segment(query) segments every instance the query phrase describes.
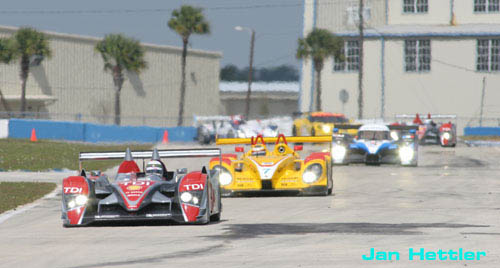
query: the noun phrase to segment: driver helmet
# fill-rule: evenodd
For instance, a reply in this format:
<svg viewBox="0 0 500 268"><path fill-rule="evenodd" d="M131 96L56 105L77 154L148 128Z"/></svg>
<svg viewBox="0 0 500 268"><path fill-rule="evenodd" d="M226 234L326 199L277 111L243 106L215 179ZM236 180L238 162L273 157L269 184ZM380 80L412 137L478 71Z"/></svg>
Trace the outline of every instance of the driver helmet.
<svg viewBox="0 0 500 268"><path fill-rule="evenodd" d="M260 145L255 145L252 149L252 156L265 156L266 154L266 150L264 146Z"/></svg>
<svg viewBox="0 0 500 268"><path fill-rule="evenodd" d="M149 175L157 175L161 177L163 177L163 166L161 162L157 160L152 160L148 162L146 166L146 174Z"/></svg>

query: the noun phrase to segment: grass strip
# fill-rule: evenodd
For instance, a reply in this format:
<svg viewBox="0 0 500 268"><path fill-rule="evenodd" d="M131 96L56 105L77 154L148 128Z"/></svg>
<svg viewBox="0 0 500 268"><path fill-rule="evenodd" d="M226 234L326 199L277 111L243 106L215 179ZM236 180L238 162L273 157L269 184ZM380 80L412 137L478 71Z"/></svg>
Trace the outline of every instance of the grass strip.
<svg viewBox="0 0 500 268"><path fill-rule="evenodd" d="M500 141L500 136L460 136L461 141L462 140L473 141Z"/></svg>
<svg viewBox="0 0 500 268"><path fill-rule="evenodd" d="M21 205L27 204L32 202L40 198L49 193L55 189L56 185L55 183L35 182L0 182L0 213L13 209Z"/></svg>
<svg viewBox="0 0 500 268"><path fill-rule="evenodd" d="M132 151L137 150L148 150L152 148L152 144L142 144L106 145L71 142L65 142L42 140L36 142L32 142L27 139L0 139L0 171L16 170L37 171L43 171L55 169L63 169L78 170L78 156L79 152L116 151L125 151L126 147L130 147ZM122 161L113 161L95 161L85 162L83 166L85 170L105 170L117 165Z"/></svg>

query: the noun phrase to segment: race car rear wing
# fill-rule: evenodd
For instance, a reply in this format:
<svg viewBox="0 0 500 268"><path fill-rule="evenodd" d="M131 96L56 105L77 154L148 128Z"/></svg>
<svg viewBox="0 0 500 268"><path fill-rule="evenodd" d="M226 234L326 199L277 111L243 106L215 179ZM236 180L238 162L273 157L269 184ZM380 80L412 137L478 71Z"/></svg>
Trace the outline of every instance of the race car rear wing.
<svg viewBox="0 0 500 268"><path fill-rule="evenodd" d="M218 148L204 148L202 149L180 149L158 150L160 158L174 158L205 157L220 156L222 151ZM92 160L105 160L124 159L126 152L120 151L122 152L81 152L79 155L79 161ZM153 153L152 149L147 151L135 151L131 152L133 159L143 159L152 158Z"/></svg>
<svg viewBox="0 0 500 268"><path fill-rule="evenodd" d="M359 124L336 124L335 123L334 128L336 128L340 130L357 129L358 129L363 125Z"/></svg>
<svg viewBox="0 0 500 268"><path fill-rule="evenodd" d="M332 136L292 136L290 137L285 137L286 142L295 143L332 143ZM221 145L242 144L252 144L254 140L253 138L217 138L216 141L216 145ZM266 143L276 143L280 137L265 137L261 139Z"/></svg>
<svg viewBox="0 0 500 268"><path fill-rule="evenodd" d="M445 114L430 114L430 118L433 119L456 119L457 117L457 115ZM397 114L399 115L395 115L395 118L408 119L414 119L416 116L416 114L411 115L407 114ZM429 115L421 114L420 114L422 119L428 118L426 117Z"/></svg>
<svg viewBox="0 0 500 268"><path fill-rule="evenodd" d="M388 128L391 130L398 130L403 131L418 130L419 128L419 127L415 125L388 125Z"/></svg>
<svg viewBox="0 0 500 268"><path fill-rule="evenodd" d="M220 148L202 148L198 149L178 149L158 150L159 158L183 158L206 157L219 157L220 162L222 162L222 156ZM125 158L126 152L120 151L114 151L109 152L81 152L79 155L79 164L80 172L82 169L82 161L99 160L122 160ZM153 152L151 149L146 151L135 151L131 153L133 159L149 159L153 157ZM143 163L144 166L144 160Z"/></svg>

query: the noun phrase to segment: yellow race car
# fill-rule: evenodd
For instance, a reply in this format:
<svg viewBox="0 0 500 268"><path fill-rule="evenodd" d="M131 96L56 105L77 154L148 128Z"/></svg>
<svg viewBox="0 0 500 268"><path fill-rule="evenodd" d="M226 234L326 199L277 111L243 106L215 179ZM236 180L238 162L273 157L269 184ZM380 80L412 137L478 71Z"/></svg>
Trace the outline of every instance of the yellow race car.
<svg viewBox="0 0 500 268"><path fill-rule="evenodd" d="M303 145L290 146L287 142L298 143L326 143L331 146L332 136L312 137L286 137L280 134L278 137L266 138L259 136L255 138L225 138L216 140L216 145L223 145L236 144L240 145L249 144L251 149L245 152L244 147L236 146L234 150L242 155L230 154L223 154L222 159L214 158L210 161L210 170L215 170L219 172L219 179L223 196L233 196L240 193L253 193L265 191L290 192L307 195L328 195L332 193L333 186L331 164L331 156L329 151L311 153L303 160L297 152L303 150ZM275 143L271 150L269 143Z"/></svg>
<svg viewBox="0 0 500 268"><path fill-rule="evenodd" d="M352 123L352 121L346 118L344 114L336 113L320 112L304 113L302 117L294 120L293 128L292 130L293 136L317 136L332 135L335 126L342 125L348 125ZM357 130L353 129L347 130L348 129L343 129L338 132L344 134L348 134L354 136L357 134Z"/></svg>

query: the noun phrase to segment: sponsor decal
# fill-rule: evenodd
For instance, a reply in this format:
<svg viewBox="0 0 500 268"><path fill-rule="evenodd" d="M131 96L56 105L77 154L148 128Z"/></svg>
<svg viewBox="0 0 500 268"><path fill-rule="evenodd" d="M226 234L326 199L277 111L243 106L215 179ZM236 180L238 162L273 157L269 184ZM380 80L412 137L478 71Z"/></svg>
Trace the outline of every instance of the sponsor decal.
<svg viewBox="0 0 500 268"><path fill-rule="evenodd" d="M204 189L204 185L200 183L201 184L192 184L182 185L184 186L186 191L197 190L202 190Z"/></svg>
<svg viewBox="0 0 500 268"><path fill-rule="evenodd" d="M142 187L138 185L131 185L129 186L125 189L132 191L136 191L141 189Z"/></svg>
<svg viewBox="0 0 500 268"><path fill-rule="evenodd" d="M83 188L79 187L64 187L64 193L67 194L81 194L83 192Z"/></svg>

